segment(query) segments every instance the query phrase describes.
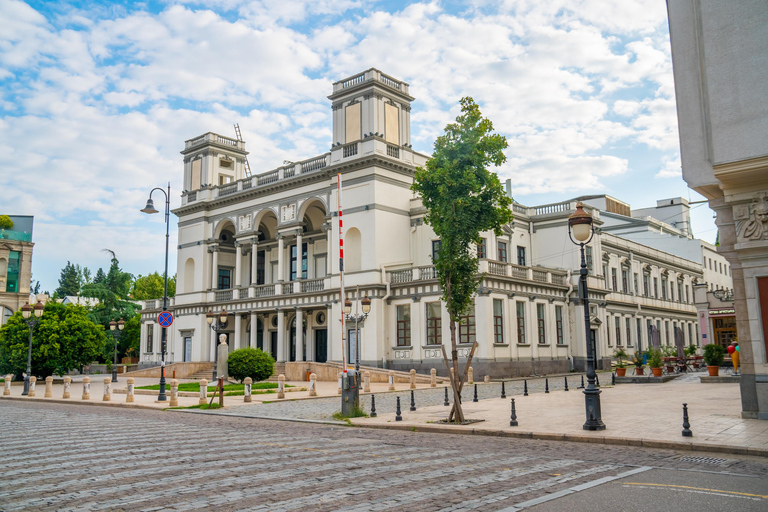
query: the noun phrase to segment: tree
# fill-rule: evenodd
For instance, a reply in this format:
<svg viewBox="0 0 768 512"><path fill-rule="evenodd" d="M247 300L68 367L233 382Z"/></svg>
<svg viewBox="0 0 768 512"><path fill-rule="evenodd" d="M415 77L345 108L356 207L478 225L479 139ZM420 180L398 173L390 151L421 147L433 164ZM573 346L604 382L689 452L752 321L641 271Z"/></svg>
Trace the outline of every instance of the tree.
<svg viewBox="0 0 768 512"><path fill-rule="evenodd" d="M60 275L58 288L54 292L56 296L60 297L71 296L79 296L82 283L77 271L77 267L68 261L66 265L62 270Z"/></svg>
<svg viewBox="0 0 768 512"><path fill-rule="evenodd" d="M94 278L92 282L92 284L97 284L102 283L106 280L106 276L102 268L99 268L96 273Z"/></svg>
<svg viewBox="0 0 768 512"><path fill-rule="evenodd" d="M164 278L162 274L155 272L146 276L138 276L133 283L131 293L131 297L135 300L142 300L159 299L163 297L164 289ZM168 297L174 297L176 289L176 275L169 276L168 283Z"/></svg>
<svg viewBox="0 0 768 512"><path fill-rule="evenodd" d="M513 220L509 206L512 200L505 194L497 175L485 168L491 164L498 166L507 160L502 151L508 146L504 136L492 133L493 127L491 121L483 117L477 104L469 96L461 99L461 113L452 124L446 126L445 133L436 140L433 155L424 168L417 169L412 190L420 194L427 212L424 219L440 239L440 247L434 263L443 294L442 299L450 316L451 364L445 360L450 376L450 365L459 381L451 380L454 396L454 406L449 417L461 423L464 417L460 402L460 394L469 364L462 375L459 371L456 341L456 322L469 311L480 282L476 249L482 231L493 230L497 236L502 234L501 227Z"/></svg>
<svg viewBox="0 0 768 512"><path fill-rule="evenodd" d="M270 377L274 370L274 360L271 356L260 349L248 348L244 348L233 351L227 358L228 370L228 374L233 378L241 382L247 377L251 377L255 381L261 381Z"/></svg>
<svg viewBox="0 0 768 512"><path fill-rule="evenodd" d="M63 305L52 301L47 304L41 317L33 332L32 355L32 373L41 379L54 374L61 375L69 371L91 363L101 354L106 338L103 327L89 320L85 307L74 305ZM29 328L20 311L11 317L0 330L0 373L12 373L18 376L26 369L29 334Z"/></svg>
<svg viewBox="0 0 768 512"><path fill-rule="evenodd" d="M107 328L110 321L130 318L134 316L139 308L128 300L130 287L133 280L132 274L122 271L119 266L119 262L113 254L109 270L105 275L101 268L92 283L82 287L81 296L99 299L100 303L92 309L90 315L93 321Z"/></svg>
<svg viewBox="0 0 768 512"><path fill-rule="evenodd" d="M0 215L0 229L12 229L14 225L14 223L11 218L7 215Z"/></svg>

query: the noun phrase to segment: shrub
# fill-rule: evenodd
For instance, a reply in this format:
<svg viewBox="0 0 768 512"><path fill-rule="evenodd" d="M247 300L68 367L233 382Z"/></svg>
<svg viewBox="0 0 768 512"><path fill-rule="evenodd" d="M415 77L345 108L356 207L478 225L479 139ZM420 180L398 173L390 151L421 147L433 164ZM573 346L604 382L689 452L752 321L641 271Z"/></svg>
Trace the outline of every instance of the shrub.
<svg viewBox="0 0 768 512"><path fill-rule="evenodd" d="M248 348L244 348L233 351L229 356L227 360L228 368L228 372L231 377L241 382L248 376L255 382L264 380L270 377L274 370L274 360L269 354L265 353L260 349Z"/></svg>
<svg viewBox="0 0 768 512"><path fill-rule="evenodd" d="M614 357L616 357L618 361L617 360L616 367L619 368L624 368L627 366L624 362L625 359L628 359L628 353L622 348L617 348L614 352Z"/></svg>
<svg viewBox="0 0 768 512"><path fill-rule="evenodd" d="M708 366L719 366L723 363L726 351L721 345L714 343L710 343L704 347L704 360Z"/></svg>
<svg viewBox="0 0 768 512"><path fill-rule="evenodd" d="M14 225L13 221L11 219L8 215L0 215L0 229L12 229Z"/></svg>
<svg viewBox="0 0 768 512"><path fill-rule="evenodd" d="M691 357L696 355L698 348L696 345L692 344L690 345L684 349L684 352L687 357Z"/></svg>
<svg viewBox="0 0 768 512"><path fill-rule="evenodd" d="M662 365L663 356L661 350L655 348L651 348L646 352L647 358L648 363L651 368L660 368Z"/></svg>

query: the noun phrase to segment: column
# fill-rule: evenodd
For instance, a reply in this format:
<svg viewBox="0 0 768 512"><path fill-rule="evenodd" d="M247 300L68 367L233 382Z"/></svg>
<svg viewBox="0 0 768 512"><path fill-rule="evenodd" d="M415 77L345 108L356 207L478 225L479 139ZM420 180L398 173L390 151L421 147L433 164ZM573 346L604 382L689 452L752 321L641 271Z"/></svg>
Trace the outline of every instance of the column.
<svg viewBox="0 0 768 512"><path fill-rule="evenodd" d="M304 313L302 309L297 309L296 314L296 345L297 361L307 361L307 355L304 351L303 342L304 342L303 331L303 325Z"/></svg>
<svg viewBox="0 0 768 512"><path fill-rule="evenodd" d="M211 279L211 289L216 291L218 283L218 246L213 246L209 248L212 254Z"/></svg>
<svg viewBox="0 0 768 512"><path fill-rule="evenodd" d="M327 276L332 276L332 255L333 253L331 243L332 245L332 222L327 222L323 226L326 231L327 240L326 249Z"/></svg>
<svg viewBox="0 0 768 512"><path fill-rule="evenodd" d="M234 333L233 348L236 349L243 348L241 344L242 342L242 318L240 313L234 313Z"/></svg>
<svg viewBox="0 0 768 512"><path fill-rule="evenodd" d="M308 312L307 329L308 337L306 341L307 345L307 354L306 361L316 361L315 349L315 345L314 340L311 334L312 332L311 325L314 321L315 313L316 312L310 311Z"/></svg>
<svg viewBox="0 0 768 512"><path fill-rule="evenodd" d="M288 360L288 348L286 347L285 332L285 323L284 312L280 309L277 314L278 315L277 336L277 352L276 361L280 362L284 362Z"/></svg>
<svg viewBox="0 0 768 512"><path fill-rule="evenodd" d="M250 348L256 348L257 344L257 331L258 321L256 312L251 311L250 316L250 339L249 344Z"/></svg>
<svg viewBox="0 0 768 512"><path fill-rule="evenodd" d="M302 265L303 261L302 240L303 242L302 230L303 229L299 228L296 233L297 253L297 273L296 280L298 281L302 279ZM296 284L297 287L301 285Z"/></svg>
<svg viewBox="0 0 768 512"><path fill-rule="evenodd" d="M269 316L265 315L263 319L262 328L262 341L263 345L262 350L266 352L266 353L270 353L276 361L276 354L271 354L271 343L271 339L269 336L269 329L268 331L269 324Z"/></svg>
<svg viewBox="0 0 768 512"><path fill-rule="evenodd" d="M275 282L281 283L284 281L285 275L285 267L284 244L284 235L278 233L277 237L278 243L278 278Z"/></svg>
<svg viewBox="0 0 768 512"><path fill-rule="evenodd" d="M232 288L240 288L242 281L242 265L243 249L243 245L239 242L237 242L236 247L235 270L235 282Z"/></svg>
<svg viewBox="0 0 768 512"><path fill-rule="evenodd" d="M209 325L208 329L209 351L209 361L213 362L216 358L215 357L216 346L217 346L216 334Z"/></svg>
<svg viewBox="0 0 768 512"><path fill-rule="evenodd" d="M251 272L250 281L251 285L257 285L257 258L258 246L256 239L255 237L252 244L251 261Z"/></svg>

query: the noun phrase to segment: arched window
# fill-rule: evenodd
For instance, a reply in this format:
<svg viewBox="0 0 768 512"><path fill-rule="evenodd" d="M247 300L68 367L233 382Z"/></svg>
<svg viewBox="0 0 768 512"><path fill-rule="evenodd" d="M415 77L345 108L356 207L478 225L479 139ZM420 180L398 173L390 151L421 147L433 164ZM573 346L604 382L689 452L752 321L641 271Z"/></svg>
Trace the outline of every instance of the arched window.
<svg viewBox="0 0 768 512"><path fill-rule="evenodd" d="M351 228L346 231L344 238L344 245L345 271L352 272L361 270L361 236L360 231L356 228Z"/></svg>
<svg viewBox="0 0 768 512"><path fill-rule="evenodd" d="M185 263L184 268L184 292L187 293L194 291L195 265L194 258L188 258Z"/></svg>

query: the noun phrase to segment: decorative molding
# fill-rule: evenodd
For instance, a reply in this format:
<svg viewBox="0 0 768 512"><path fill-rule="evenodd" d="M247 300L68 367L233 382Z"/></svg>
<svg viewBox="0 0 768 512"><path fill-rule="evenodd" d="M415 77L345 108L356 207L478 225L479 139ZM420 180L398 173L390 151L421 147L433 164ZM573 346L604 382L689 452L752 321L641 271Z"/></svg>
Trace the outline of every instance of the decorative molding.
<svg viewBox="0 0 768 512"><path fill-rule="evenodd" d="M733 205L733 214L736 225L737 242L765 240L768 239L768 193L763 192L755 195L749 204L745 204Z"/></svg>
<svg viewBox="0 0 768 512"><path fill-rule="evenodd" d="M281 223L289 222L295 220L296 216L297 207L295 202L290 204L281 206Z"/></svg>
<svg viewBox="0 0 768 512"><path fill-rule="evenodd" d="M245 215L240 215L238 225L238 231L242 233L251 229L252 227L252 217L250 213Z"/></svg>

